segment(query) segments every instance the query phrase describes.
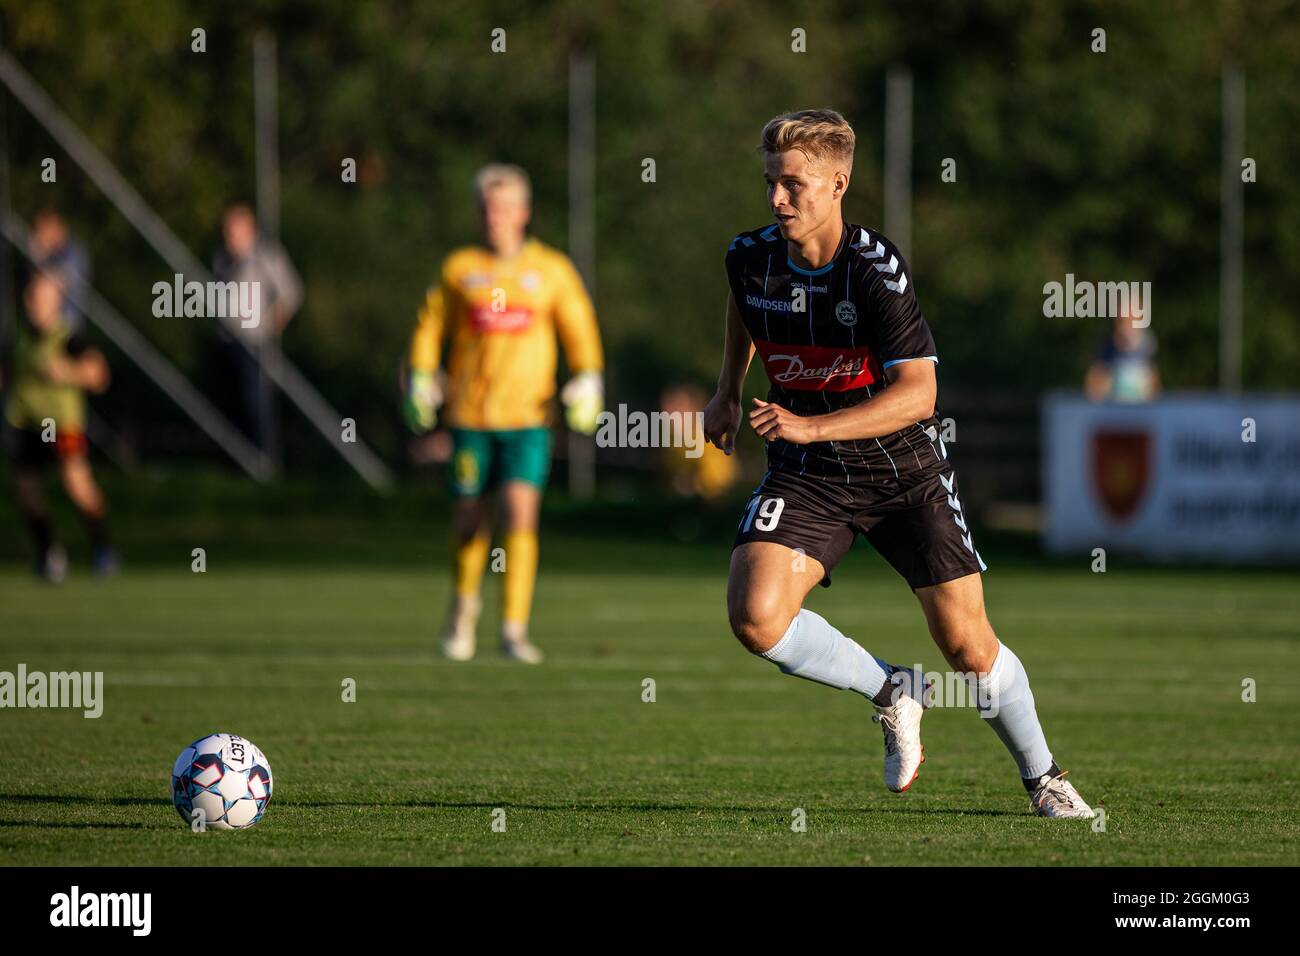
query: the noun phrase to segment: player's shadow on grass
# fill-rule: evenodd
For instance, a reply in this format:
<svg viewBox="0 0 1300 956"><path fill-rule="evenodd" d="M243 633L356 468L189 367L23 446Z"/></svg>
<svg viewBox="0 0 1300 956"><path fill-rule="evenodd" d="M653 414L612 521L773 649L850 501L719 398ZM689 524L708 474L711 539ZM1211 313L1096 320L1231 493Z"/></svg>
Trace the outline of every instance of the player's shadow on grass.
<svg viewBox="0 0 1300 956"><path fill-rule="evenodd" d="M895 813L934 816L977 816L1000 817L1023 817L1029 815L1021 811L1001 810L982 808L938 807L929 808L900 806L880 808L878 807L862 808L849 812L870 813Z"/></svg>
<svg viewBox="0 0 1300 956"><path fill-rule="evenodd" d="M0 802L11 803L56 804L96 804L118 806L137 806L160 805L171 806L173 802L164 797L96 797L74 794L22 794L0 793Z"/></svg>
<svg viewBox="0 0 1300 956"><path fill-rule="evenodd" d="M133 830L156 829L158 827L147 827L144 823L136 822L73 822L51 821L18 820L14 821L0 821L0 831L8 828L63 829L129 829Z"/></svg>
<svg viewBox="0 0 1300 956"><path fill-rule="evenodd" d="M784 807L731 806L659 803L609 804L564 802L551 804L519 803L504 801L438 801L434 800L376 801L307 801L288 799L275 801L280 806L306 809L355 808L469 809L490 810L498 808L541 811L634 812L664 812L687 813L716 812L758 814L787 811ZM116 806L173 806L167 798L117 797L99 798L82 795L28 794L0 794L0 802L51 804L96 804ZM1016 817L1025 815L1017 811L980 808L887 806L833 808L834 812L850 814L911 814L927 816L960 816ZM64 826L135 827L139 824L113 823L85 824L0 822L0 826Z"/></svg>
<svg viewBox="0 0 1300 956"><path fill-rule="evenodd" d="M616 812L668 812L687 813L718 812L752 814L788 813L788 808L768 806L756 807L655 803L616 804L578 803L535 804L510 802L411 800L383 802L280 800L280 806L311 809L348 808L480 809L489 810L500 808L511 810ZM1016 811L981 808L940 807L927 808L899 806L891 807L833 807L835 813L871 815L902 813L935 816L963 816L1020 817L1026 814Z"/></svg>
<svg viewBox="0 0 1300 956"><path fill-rule="evenodd" d="M172 806L171 801L161 798L123 797L99 798L82 795L32 794L20 794L0 793L0 803L25 804L62 804L95 805L121 807L134 806ZM0 830L10 828L63 829L157 829L156 825L134 821L53 821L24 819L20 820L0 820Z"/></svg>

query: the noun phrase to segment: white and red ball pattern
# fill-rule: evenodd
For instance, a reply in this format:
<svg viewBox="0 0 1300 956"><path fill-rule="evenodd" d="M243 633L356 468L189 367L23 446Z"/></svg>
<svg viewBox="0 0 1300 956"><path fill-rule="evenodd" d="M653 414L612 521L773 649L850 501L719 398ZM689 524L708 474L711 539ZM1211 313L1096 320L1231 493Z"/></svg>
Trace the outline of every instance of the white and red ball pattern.
<svg viewBox="0 0 1300 956"><path fill-rule="evenodd" d="M245 829L255 825L263 816L272 794L272 775L269 763L260 749L250 741L235 734L217 733L196 740L184 749L174 763L172 774L172 794L177 811L187 824L192 824L196 810L202 811L205 827L221 830Z"/></svg>

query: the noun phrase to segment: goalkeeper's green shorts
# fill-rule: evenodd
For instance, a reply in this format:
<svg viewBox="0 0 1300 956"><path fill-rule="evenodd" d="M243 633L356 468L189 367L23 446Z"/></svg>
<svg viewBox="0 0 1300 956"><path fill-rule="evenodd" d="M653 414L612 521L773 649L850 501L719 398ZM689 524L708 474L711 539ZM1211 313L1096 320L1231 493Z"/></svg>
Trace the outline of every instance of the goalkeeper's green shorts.
<svg viewBox="0 0 1300 956"><path fill-rule="evenodd" d="M451 480L454 495L472 497L510 481L522 481L543 489L549 476L551 455L551 431L544 427L507 430L484 430L452 428L453 450Z"/></svg>

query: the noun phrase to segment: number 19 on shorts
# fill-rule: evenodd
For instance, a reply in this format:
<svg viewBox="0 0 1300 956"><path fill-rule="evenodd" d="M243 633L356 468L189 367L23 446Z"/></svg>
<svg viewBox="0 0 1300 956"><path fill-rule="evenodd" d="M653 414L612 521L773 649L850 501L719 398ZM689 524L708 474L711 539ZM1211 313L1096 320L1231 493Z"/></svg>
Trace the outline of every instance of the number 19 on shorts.
<svg viewBox="0 0 1300 956"><path fill-rule="evenodd" d="M746 533L755 527L758 531L769 532L776 528L784 508L784 499L780 497L764 497L760 495L755 495L748 504L744 512L740 526L741 533Z"/></svg>

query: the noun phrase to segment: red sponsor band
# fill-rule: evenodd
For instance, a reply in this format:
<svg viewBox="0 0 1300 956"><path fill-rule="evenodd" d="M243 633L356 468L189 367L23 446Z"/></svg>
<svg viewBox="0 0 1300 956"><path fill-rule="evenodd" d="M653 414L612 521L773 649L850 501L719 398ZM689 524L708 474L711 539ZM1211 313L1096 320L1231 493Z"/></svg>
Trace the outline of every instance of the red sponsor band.
<svg viewBox="0 0 1300 956"><path fill-rule="evenodd" d="M502 311L493 311L490 306L474 306L471 311L471 320L475 328L481 332L521 332L529 327L533 320L533 310L526 308L515 308Z"/></svg>
<svg viewBox="0 0 1300 956"><path fill-rule="evenodd" d="M880 380L882 368L870 347L842 348L812 345L797 345L773 343L755 338L754 342L770 380L785 389L817 391L849 391L873 384Z"/></svg>

